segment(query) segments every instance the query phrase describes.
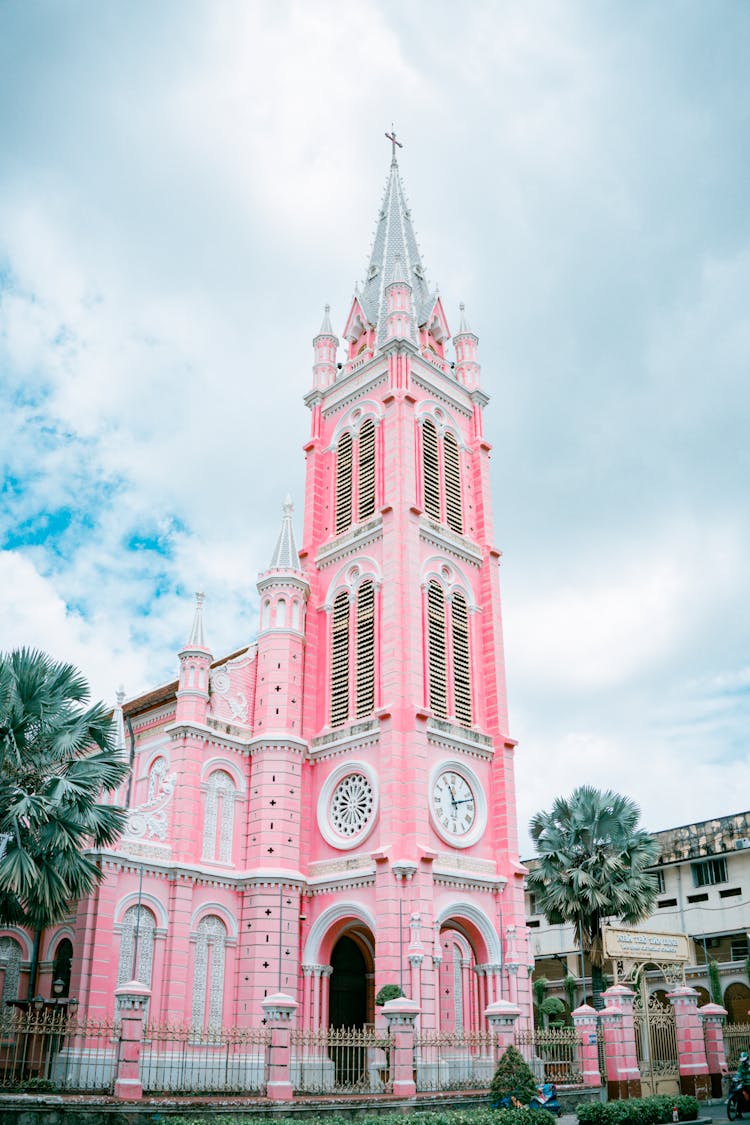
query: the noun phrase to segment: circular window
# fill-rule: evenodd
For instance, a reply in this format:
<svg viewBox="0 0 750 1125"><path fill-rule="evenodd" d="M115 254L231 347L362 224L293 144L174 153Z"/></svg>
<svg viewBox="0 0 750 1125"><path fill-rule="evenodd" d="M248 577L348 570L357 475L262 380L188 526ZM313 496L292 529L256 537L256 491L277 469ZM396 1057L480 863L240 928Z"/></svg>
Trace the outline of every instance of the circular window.
<svg viewBox="0 0 750 1125"><path fill-rule="evenodd" d="M375 773L369 765L360 761L348 761L334 769L323 784L317 803L317 817L319 830L326 841L339 850L349 850L359 845L372 831L376 821L378 805L378 787Z"/></svg>
<svg viewBox="0 0 750 1125"><path fill-rule="evenodd" d="M374 796L373 789L367 777L361 773L353 773L344 778L338 785L332 795L330 809L330 819L334 828L345 837L351 837L360 833L370 819L374 805Z"/></svg>

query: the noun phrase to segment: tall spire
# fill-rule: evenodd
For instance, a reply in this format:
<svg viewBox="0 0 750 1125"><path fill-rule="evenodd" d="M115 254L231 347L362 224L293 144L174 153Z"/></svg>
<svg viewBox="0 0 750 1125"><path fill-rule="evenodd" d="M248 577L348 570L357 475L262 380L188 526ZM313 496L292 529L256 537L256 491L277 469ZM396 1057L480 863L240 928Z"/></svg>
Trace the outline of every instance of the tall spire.
<svg viewBox="0 0 750 1125"><path fill-rule="evenodd" d="M203 606L205 599L205 594L202 592L196 592L195 596L196 602L195 611L191 631L186 646L187 649L191 649L196 648L205 650L207 647L205 641L203 618Z"/></svg>
<svg viewBox="0 0 750 1125"><path fill-rule="evenodd" d="M287 493L282 509L283 513L280 534L271 561L269 570L299 570L299 558L295 541L292 519L294 508L291 496Z"/></svg>
<svg viewBox="0 0 750 1125"><path fill-rule="evenodd" d="M386 315L385 288L397 273L412 287L414 315L417 325L424 323L434 305L435 295L429 291L412 222L411 212L407 204L396 158L394 144L392 161L381 207L378 216L370 259L359 299L369 322L377 327L377 344L382 345L386 338ZM400 265L395 261L400 255Z"/></svg>

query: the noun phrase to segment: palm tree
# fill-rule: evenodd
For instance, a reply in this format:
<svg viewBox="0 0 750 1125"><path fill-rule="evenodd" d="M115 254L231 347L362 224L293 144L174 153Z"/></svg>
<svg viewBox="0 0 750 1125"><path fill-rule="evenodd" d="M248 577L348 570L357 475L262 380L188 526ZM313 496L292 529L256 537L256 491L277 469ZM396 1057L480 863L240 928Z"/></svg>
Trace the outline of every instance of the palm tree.
<svg viewBox="0 0 750 1125"><path fill-rule="evenodd" d="M658 846L646 831L637 827L641 811L629 797L583 785L567 799L558 797L550 811L537 813L530 822L530 831L537 848L537 862L528 877L528 886L551 924L570 923L579 931L592 967L592 988L595 1006L600 1008L603 983L603 954L601 926L604 919L613 918L620 922L634 924L651 914L657 892L655 877L647 871L658 859Z"/></svg>
<svg viewBox="0 0 750 1125"><path fill-rule="evenodd" d="M115 791L128 774L128 765L114 747L114 731L111 714L102 702L86 706L90 692L84 676L71 665L56 662L42 652L24 648L0 656L0 839L7 845L0 852L0 924L25 924L37 932L67 916L76 900L90 892L103 875L85 849L113 845L124 826L125 810L99 802L102 793ZM33 968L30 986L35 985Z"/></svg>

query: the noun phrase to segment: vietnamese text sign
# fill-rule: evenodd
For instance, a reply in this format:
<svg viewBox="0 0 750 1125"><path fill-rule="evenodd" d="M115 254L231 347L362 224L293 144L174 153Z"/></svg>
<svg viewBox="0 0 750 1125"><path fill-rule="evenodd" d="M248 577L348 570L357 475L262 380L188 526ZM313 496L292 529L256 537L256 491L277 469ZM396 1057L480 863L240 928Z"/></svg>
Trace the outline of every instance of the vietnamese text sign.
<svg viewBox="0 0 750 1125"><path fill-rule="evenodd" d="M602 930L605 956L614 960L653 961L657 963L672 962L685 962L689 961L688 937L684 934L680 934L643 931L606 927Z"/></svg>

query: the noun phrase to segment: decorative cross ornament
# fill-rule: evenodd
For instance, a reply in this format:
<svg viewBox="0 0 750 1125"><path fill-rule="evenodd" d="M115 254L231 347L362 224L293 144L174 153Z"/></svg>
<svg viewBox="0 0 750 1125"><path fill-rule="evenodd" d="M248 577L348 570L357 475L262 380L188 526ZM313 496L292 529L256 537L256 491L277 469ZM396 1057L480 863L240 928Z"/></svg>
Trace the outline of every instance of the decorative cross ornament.
<svg viewBox="0 0 750 1125"><path fill-rule="evenodd" d="M385 134L386 138L390 140L392 144L392 159L395 163L396 157L396 146L402 149L403 144L397 140L394 127L392 126L391 133L386 132Z"/></svg>

